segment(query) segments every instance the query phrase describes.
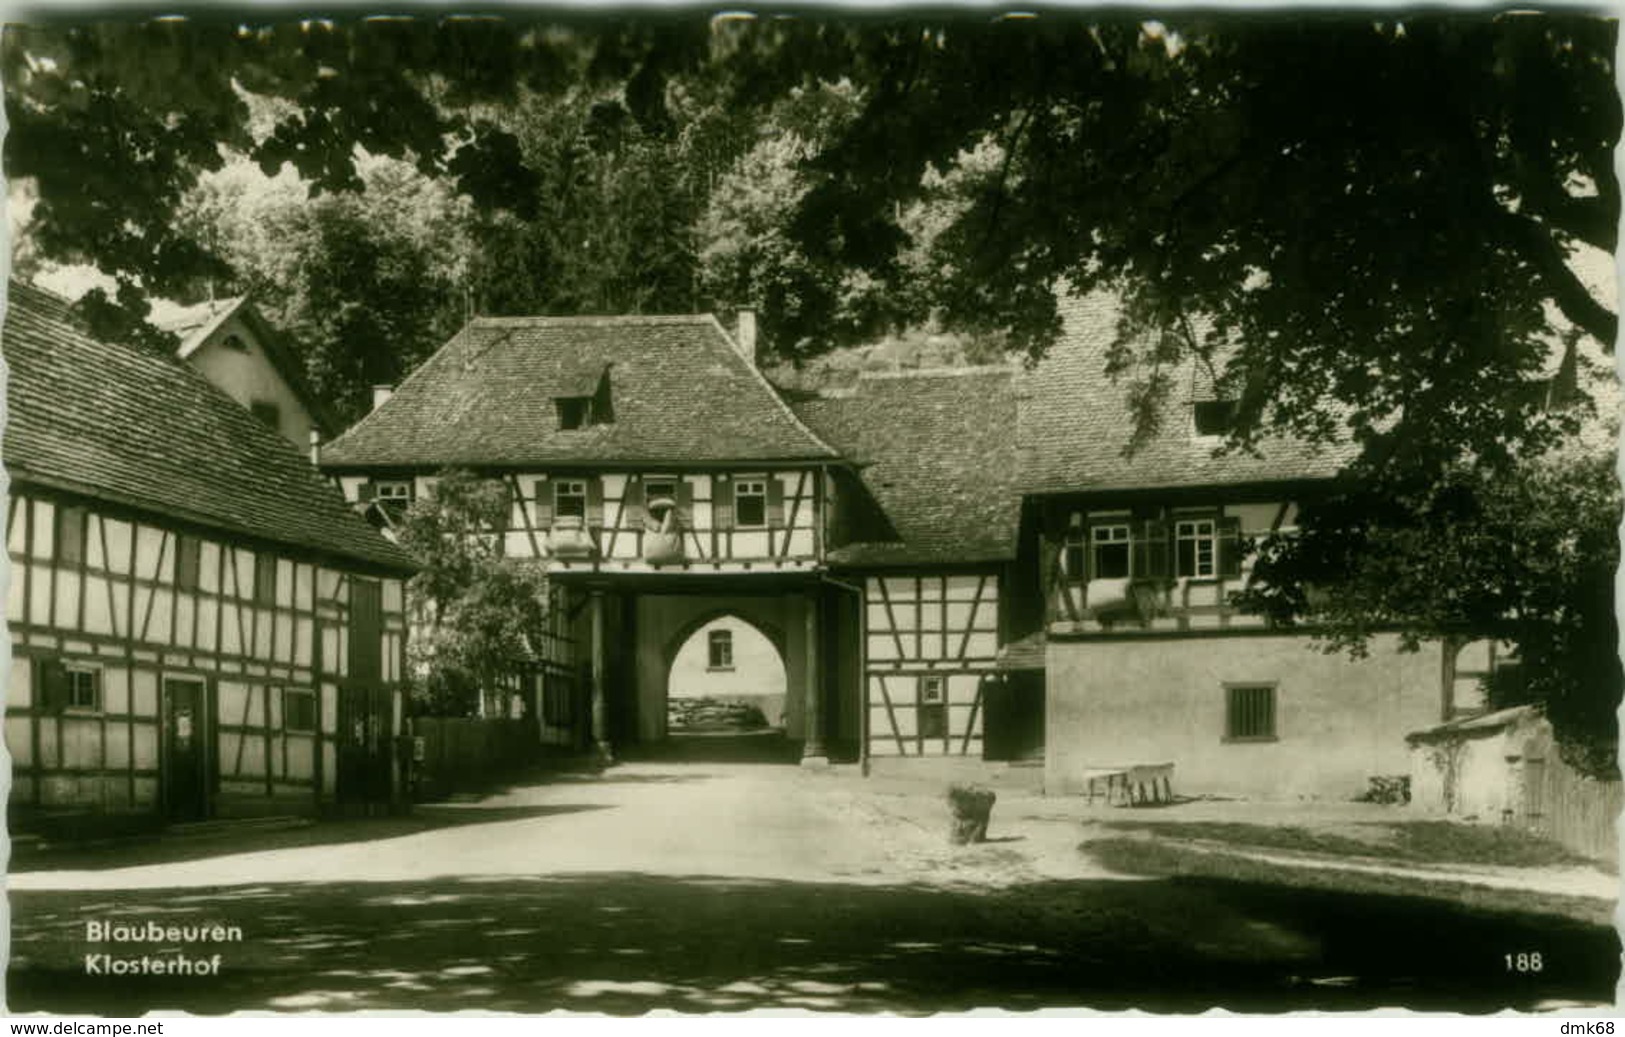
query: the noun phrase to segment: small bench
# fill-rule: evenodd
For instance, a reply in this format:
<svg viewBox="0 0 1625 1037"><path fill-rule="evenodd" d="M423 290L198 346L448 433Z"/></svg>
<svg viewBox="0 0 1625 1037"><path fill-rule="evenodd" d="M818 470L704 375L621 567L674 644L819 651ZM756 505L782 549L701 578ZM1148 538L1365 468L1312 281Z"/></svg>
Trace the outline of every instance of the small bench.
<svg viewBox="0 0 1625 1037"><path fill-rule="evenodd" d="M1120 802L1124 804L1166 803L1172 802L1171 777L1174 767L1174 763L1158 763L1084 768L1083 772L1088 796L1091 804L1104 781L1104 793L1107 803Z"/></svg>

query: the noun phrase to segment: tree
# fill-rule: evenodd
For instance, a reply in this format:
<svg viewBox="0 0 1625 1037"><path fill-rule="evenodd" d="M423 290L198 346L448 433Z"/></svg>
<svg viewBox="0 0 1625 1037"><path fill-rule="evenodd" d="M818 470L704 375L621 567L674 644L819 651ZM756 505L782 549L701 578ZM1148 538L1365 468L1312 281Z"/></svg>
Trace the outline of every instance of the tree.
<svg viewBox="0 0 1625 1037"><path fill-rule="evenodd" d="M307 197L305 185L289 172L271 179L241 156L217 172L206 174L184 200L176 220L196 239L208 242L232 273L209 283L206 290L214 294L251 294L263 313L299 349L313 390L346 423L361 418L370 406L370 386L397 382L455 332L466 315L467 272L473 247L468 228L471 206L444 184L397 160L365 158L357 166L365 190Z"/></svg>
<svg viewBox="0 0 1625 1037"><path fill-rule="evenodd" d="M1493 682L1487 690L1494 707L1539 702L1553 724L1566 758L1588 772L1617 778L1617 712L1624 686L1612 583L1619 564L1620 491L1611 453L1559 451L1507 471L1459 464L1440 478L1396 492L1395 486L1351 485L1306 507L1299 532L1264 539L1250 585L1237 602L1288 627L1306 621L1316 624L1326 650L1365 654L1373 632L1397 629L1406 648L1414 650L1423 641L1497 640L1517 645L1516 679Z"/></svg>
<svg viewBox="0 0 1625 1037"><path fill-rule="evenodd" d="M467 715L477 712L482 692L501 688L505 679L536 662L535 648L547 630L549 594L546 571L540 562L502 557L495 540L507 523L509 502L505 485L458 469L439 474L431 494L413 503L400 526L401 542L421 567L408 586L419 621L410 640L412 671L419 676L413 697L419 712L446 715Z"/></svg>
<svg viewBox="0 0 1625 1037"><path fill-rule="evenodd" d="M1005 149L1005 166L939 241L953 259L932 300L953 323L1010 328L1017 343L1040 353L1055 332L1054 292L1113 286L1128 303L1115 371L1154 370L1179 357L1232 350L1222 386L1243 398L1234 441L1244 447L1266 428L1321 440L1351 432L1373 450L1411 452L1437 460L1545 432L1520 391L1540 357L1549 301L1573 324L1611 344L1616 318L1588 293L1563 260L1581 245L1612 251L1619 204L1610 161L1621 118L1612 83L1613 23L1595 17L1481 15L1404 18L1252 17L1161 25L1130 19L904 22L887 25L795 24L778 29L809 75L850 75L870 87L862 114L813 163L825 175L791 223L810 255L891 278L904 235L897 202L919 197L926 172L993 138Z"/></svg>

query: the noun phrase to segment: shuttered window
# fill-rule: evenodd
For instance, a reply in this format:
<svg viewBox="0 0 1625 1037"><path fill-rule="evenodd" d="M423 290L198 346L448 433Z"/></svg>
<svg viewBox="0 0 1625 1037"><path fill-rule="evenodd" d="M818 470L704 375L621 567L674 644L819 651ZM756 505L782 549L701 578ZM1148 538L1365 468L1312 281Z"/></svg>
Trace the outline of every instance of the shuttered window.
<svg viewBox="0 0 1625 1037"><path fill-rule="evenodd" d="M1257 741L1277 739L1276 718L1276 686L1272 684L1229 684L1225 686L1226 700L1226 727L1225 740L1230 741Z"/></svg>
<svg viewBox="0 0 1625 1037"><path fill-rule="evenodd" d="M253 599L257 604L270 605L275 603L277 560L275 556L267 553L257 553L255 557Z"/></svg>
<svg viewBox="0 0 1625 1037"><path fill-rule="evenodd" d="M177 589L184 591L196 591L199 585L201 542L196 536L181 535L176 540L176 571L175 582Z"/></svg>
<svg viewBox="0 0 1625 1037"><path fill-rule="evenodd" d="M1130 576L1130 526L1126 524L1096 525L1090 530L1091 556L1090 577L1096 579L1120 579Z"/></svg>
<svg viewBox="0 0 1625 1037"><path fill-rule="evenodd" d="M587 510L587 484L585 480L561 479L554 482L554 506L553 511L555 518L573 517L585 521Z"/></svg>
<svg viewBox="0 0 1625 1037"><path fill-rule="evenodd" d="M85 513L83 508L71 506L58 506L56 513L56 521L54 533L56 556L59 562L76 564L82 562L84 557Z"/></svg>
<svg viewBox="0 0 1625 1037"><path fill-rule="evenodd" d="M736 528L766 528L768 516L767 484L765 480L757 479L742 479L735 482L733 523Z"/></svg>

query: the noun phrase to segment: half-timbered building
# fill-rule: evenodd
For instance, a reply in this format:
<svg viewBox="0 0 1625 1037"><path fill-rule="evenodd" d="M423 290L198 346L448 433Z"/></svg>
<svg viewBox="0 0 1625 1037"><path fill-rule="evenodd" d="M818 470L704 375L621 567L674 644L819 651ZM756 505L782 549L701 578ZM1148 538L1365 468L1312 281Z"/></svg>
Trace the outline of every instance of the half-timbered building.
<svg viewBox="0 0 1625 1037"><path fill-rule="evenodd" d="M912 371L863 376L848 389L781 395L756 370L747 320L734 336L712 317L477 318L368 417L323 450L322 465L353 501L398 514L447 468L472 468L506 484L512 507L501 540L509 555L546 560L554 587L556 628L520 697L546 741L612 747L664 738L672 660L693 633L725 615L746 620L779 648L787 676L786 729L808 760L859 759L881 768L1042 759L1047 790L1081 791L1092 772L1171 762L1184 790L1345 797L1374 777L1405 771L1405 733L1438 719L1442 664L1437 652L1401 654L1380 640L1364 663L1318 653L1304 634L1273 629L1229 603L1249 577L1248 539L1293 526L1298 508L1346 462L1346 451L1268 441L1256 455L1220 452L1230 406L1195 369L1168 399L1158 434L1134 450L1123 388L1102 375L1117 320L1109 299L1068 301L1061 339L1037 368Z"/></svg>
<svg viewBox="0 0 1625 1037"><path fill-rule="evenodd" d="M304 812L335 806L385 810L400 794L394 739L401 731L405 628L404 584L411 562L356 515L291 444L180 359L92 338L71 317L62 299L12 280L4 326L4 355L10 370L4 460L11 480L7 503L11 656L4 731L12 762L11 806L14 818L100 811L184 821L242 814Z"/></svg>
<svg viewBox="0 0 1625 1037"><path fill-rule="evenodd" d="M1031 589L1015 565L1020 497L1015 485L1017 397L1013 370L999 367L866 374L854 386L795 404L799 413L854 464L836 480L846 491L834 516L829 567L863 599L861 622L843 631L846 666L861 670L863 750L881 768L899 758L940 756L1009 761L1042 753L1043 686L1038 670L1010 670L1000 657Z"/></svg>
<svg viewBox="0 0 1625 1037"><path fill-rule="evenodd" d="M502 481L510 493L510 516L500 538L507 556L545 560L555 595L556 636L549 637L521 699L547 741L569 744L589 736L600 750L664 738L667 684L673 660L691 634L722 615L736 615L764 633L781 652L787 677L786 730L810 761L828 760L831 740L853 741L856 718L838 708L829 629L857 606L844 604L826 575L833 470L848 463L801 421L756 368L747 332L737 342L711 315L679 317L477 318L407 379L369 416L321 450L321 465L351 500L397 514L432 489L437 472L461 467Z"/></svg>
<svg viewBox="0 0 1625 1037"><path fill-rule="evenodd" d="M1048 687L1046 789L1080 791L1091 771L1172 762L1185 789L1226 793L1348 797L1364 790L1368 777L1406 772L1405 734L1440 718L1440 651L1398 652L1396 638L1379 635L1363 662L1318 651L1303 633L1278 630L1230 605L1229 594L1245 585L1250 569L1246 540L1295 526L1298 506L1320 490L1348 458L1347 449L1271 439L1251 454L1219 451L1233 403L1217 397L1204 365L1185 367L1163 407L1156 434L1128 453L1133 421L1122 385L1102 376L1117 323L1112 299L1098 295L1065 300L1063 336L1025 382L1019 423L1020 491L1027 497L1027 556L1039 574L1043 619L1019 636L1029 651L1042 654Z"/></svg>

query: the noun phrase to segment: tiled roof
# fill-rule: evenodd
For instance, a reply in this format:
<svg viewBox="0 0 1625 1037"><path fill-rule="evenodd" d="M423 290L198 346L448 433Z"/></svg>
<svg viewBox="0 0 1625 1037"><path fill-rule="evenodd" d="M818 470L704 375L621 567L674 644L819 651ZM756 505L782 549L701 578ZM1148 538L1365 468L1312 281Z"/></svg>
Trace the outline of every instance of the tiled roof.
<svg viewBox="0 0 1625 1037"><path fill-rule="evenodd" d="M1107 351L1116 333L1117 309L1113 297L1099 292L1083 297L1061 296L1062 335L1042 361L1022 378L1019 438L1019 493L1049 493L1192 487L1329 478L1353 455L1346 447L1323 448L1279 438L1260 442L1257 456L1244 453L1217 454L1216 439L1195 437L1190 415L1191 401L1211 397L1211 383L1193 362L1165 401L1161 431L1133 454L1124 454L1133 432L1125 382L1112 380L1105 372Z"/></svg>
<svg viewBox="0 0 1625 1037"><path fill-rule="evenodd" d="M322 450L323 466L340 469L391 467L498 466L640 462L666 464L834 459L837 454L803 425L755 367L744 359L713 316L672 316L481 318L474 320L407 379L387 402ZM607 368L613 422L560 431L554 398L581 392L582 373Z"/></svg>
<svg viewBox="0 0 1625 1037"><path fill-rule="evenodd" d="M999 561L1014 558L1021 497L1014 483L1016 402L1010 368L982 368L865 376L849 394L797 402L796 409L814 429L861 467L863 483L878 503L900 539L851 543L831 552L830 561L841 566Z"/></svg>
<svg viewBox="0 0 1625 1037"><path fill-rule="evenodd" d="M4 354L10 370L3 462L16 482L47 485L232 533L288 545L325 556L405 572L412 567L407 555L372 529L345 504L337 489L321 479L298 450L180 360L90 337L71 319L65 301L12 279L3 333Z"/></svg>

